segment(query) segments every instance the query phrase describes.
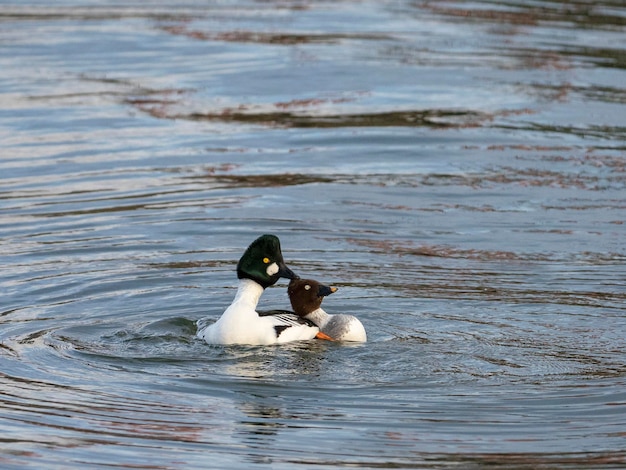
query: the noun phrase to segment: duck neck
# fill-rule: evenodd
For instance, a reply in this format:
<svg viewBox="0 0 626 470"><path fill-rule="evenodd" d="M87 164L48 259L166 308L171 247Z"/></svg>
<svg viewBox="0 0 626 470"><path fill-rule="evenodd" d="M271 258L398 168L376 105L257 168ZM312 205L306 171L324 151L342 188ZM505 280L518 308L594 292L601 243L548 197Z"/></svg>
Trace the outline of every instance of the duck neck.
<svg viewBox="0 0 626 470"><path fill-rule="evenodd" d="M264 289L261 285L254 281L249 279L244 278L240 279L237 292L233 301L233 304L243 305L250 309L255 310Z"/></svg>
<svg viewBox="0 0 626 470"><path fill-rule="evenodd" d="M321 307L306 315L305 318L311 321L316 324L319 328L323 328L323 327L329 319L329 315Z"/></svg>

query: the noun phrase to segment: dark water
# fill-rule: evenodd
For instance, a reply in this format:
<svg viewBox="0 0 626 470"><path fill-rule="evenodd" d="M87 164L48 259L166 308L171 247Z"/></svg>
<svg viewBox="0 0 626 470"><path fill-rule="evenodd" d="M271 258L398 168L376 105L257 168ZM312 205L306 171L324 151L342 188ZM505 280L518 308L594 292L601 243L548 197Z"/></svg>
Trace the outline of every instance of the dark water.
<svg viewBox="0 0 626 470"><path fill-rule="evenodd" d="M456 468L626 468L626 226L626 8L622 1L394 2L225 1L221 2L84 2L0 2L0 397L0 467L5 468ZM327 311L357 314L367 329L370 342L352 346L317 342L271 347L211 347L194 338L197 318L218 317L234 296L236 261L250 241L266 231L280 236L286 260L296 272L340 287L325 303ZM288 307L284 281L264 293L261 308Z"/></svg>

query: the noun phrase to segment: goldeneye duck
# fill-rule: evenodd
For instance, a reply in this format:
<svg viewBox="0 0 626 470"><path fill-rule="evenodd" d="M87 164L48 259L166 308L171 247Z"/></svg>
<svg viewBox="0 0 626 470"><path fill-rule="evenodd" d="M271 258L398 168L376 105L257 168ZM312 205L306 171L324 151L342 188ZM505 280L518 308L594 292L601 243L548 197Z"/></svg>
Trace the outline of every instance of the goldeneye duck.
<svg viewBox="0 0 626 470"><path fill-rule="evenodd" d="M321 307L323 298L337 291L337 287L329 287L314 280L294 278L289 282L288 293L290 301L295 313L303 318L311 321L319 327L322 333L337 341L367 342L366 332L361 322L355 316L343 314L328 314Z"/></svg>
<svg viewBox="0 0 626 470"><path fill-rule="evenodd" d="M280 277L294 279L298 277L286 265L283 259L279 240L276 236L267 234L259 237L248 247L237 264L237 274L239 281L238 290L232 303L217 321L205 327L200 326L204 321L200 320L197 335L210 344L236 344L263 345L313 339L319 332L319 328L311 322L304 319L286 317L282 315L272 315L260 316L255 309L264 289L275 284Z"/></svg>

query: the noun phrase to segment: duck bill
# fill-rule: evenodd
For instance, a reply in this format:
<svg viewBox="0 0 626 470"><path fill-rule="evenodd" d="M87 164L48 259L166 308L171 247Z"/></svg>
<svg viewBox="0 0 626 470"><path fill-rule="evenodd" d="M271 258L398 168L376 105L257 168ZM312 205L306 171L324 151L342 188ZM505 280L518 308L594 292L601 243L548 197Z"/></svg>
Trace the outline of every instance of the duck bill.
<svg viewBox="0 0 626 470"><path fill-rule="evenodd" d="M286 265L282 260L278 264L279 270L277 274L281 277L286 278L291 280L295 279L299 279L299 276L298 276L288 267Z"/></svg>
<svg viewBox="0 0 626 470"><path fill-rule="evenodd" d="M335 341L333 338L320 331L321 332L318 332L315 338L318 339L326 340L331 341Z"/></svg>
<svg viewBox="0 0 626 470"><path fill-rule="evenodd" d="M321 297L327 296L337 291L338 290L336 287L332 287L324 285L320 285L318 289L318 296Z"/></svg>

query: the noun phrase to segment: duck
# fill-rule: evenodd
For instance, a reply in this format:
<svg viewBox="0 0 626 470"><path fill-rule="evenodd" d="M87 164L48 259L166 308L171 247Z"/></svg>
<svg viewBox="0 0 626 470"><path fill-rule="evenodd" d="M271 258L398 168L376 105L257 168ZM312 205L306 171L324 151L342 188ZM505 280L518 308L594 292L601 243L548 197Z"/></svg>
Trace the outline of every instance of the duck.
<svg viewBox="0 0 626 470"><path fill-rule="evenodd" d="M238 288L233 301L216 322L204 326L205 319L198 320L197 336L209 344L222 345L240 344L245 345L266 345L313 339L318 335L325 339L318 326L311 321L297 315L287 315L283 312L260 316L256 309L261 296L265 289L275 284L280 278L297 279L297 275L285 264L278 236L265 233L252 242L241 257L237 265Z"/></svg>
<svg viewBox="0 0 626 470"><path fill-rule="evenodd" d="M319 327L321 332L335 341L367 342L367 335L364 326L355 316L344 314L329 314L321 308L323 298L337 291L337 287L332 287L322 284L315 280L309 279L291 278L288 288L288 293L291 305L296 315L312 322Z"/></svg>

